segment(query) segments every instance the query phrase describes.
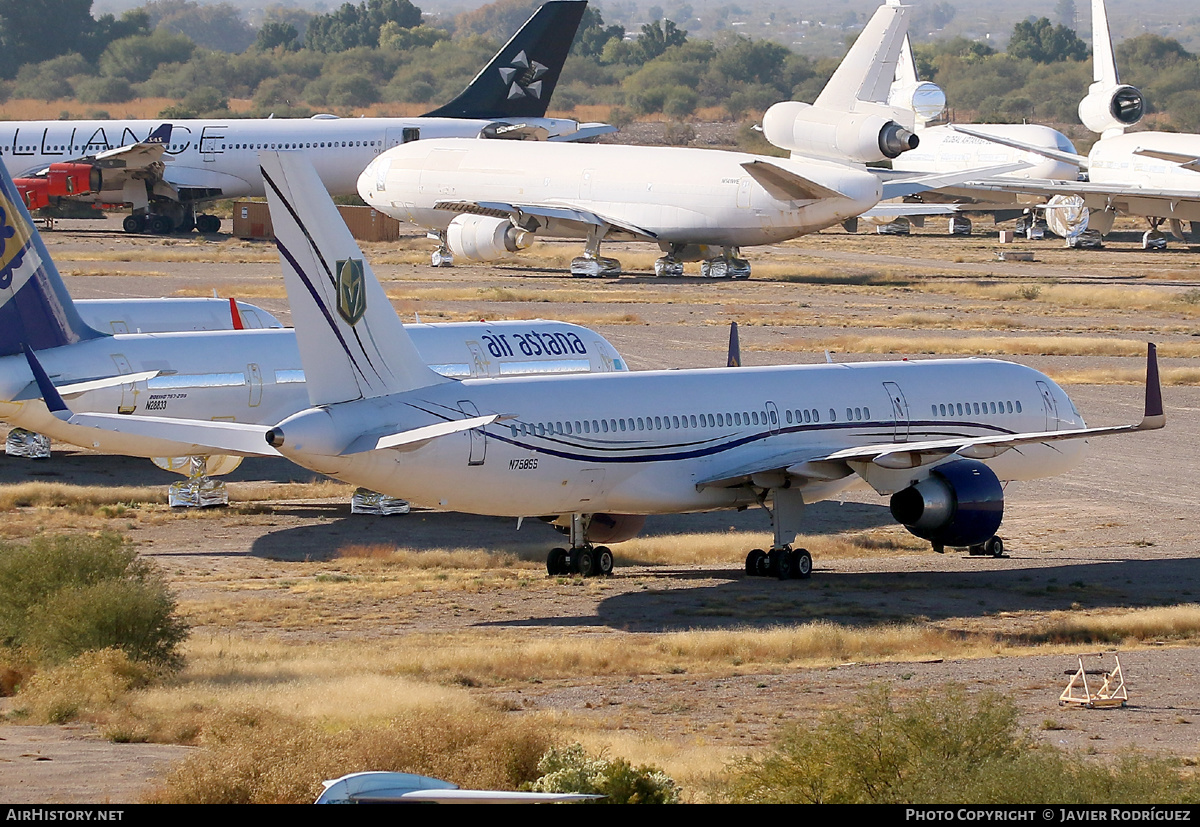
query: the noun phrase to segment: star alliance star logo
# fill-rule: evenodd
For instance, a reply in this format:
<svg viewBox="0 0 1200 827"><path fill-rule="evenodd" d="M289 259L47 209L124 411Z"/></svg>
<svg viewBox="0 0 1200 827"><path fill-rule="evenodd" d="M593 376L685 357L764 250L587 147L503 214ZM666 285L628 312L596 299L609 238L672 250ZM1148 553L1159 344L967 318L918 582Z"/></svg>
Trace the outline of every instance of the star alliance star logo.
<svg viewBox="0 0 1200 827"><path fill-rule="evenodd" d="M542 85L541 77L548 71L548 67L537 62L529 60L523 49L514 58L509 67L504 67L499 69L503 82L509 87L508 96L509 100L527 96L540 100Z"/></svg>
<svg viewBox="0 0 1200 827"><path fill-rule="evenodd" d="M363 261L351 259L336 262L337 273L336 285L337 293L337 310L340 316L353 327L362 317L366 309L366 302Z"/></svg>

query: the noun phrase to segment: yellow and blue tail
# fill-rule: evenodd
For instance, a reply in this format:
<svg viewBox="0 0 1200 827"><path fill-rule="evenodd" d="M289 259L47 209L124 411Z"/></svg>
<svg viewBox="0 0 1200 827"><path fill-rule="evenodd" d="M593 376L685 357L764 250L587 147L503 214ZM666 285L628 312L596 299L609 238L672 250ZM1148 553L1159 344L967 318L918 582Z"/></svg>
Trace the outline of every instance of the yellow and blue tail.
<svg viewBox="0 0 1200 827"><path fill-rule="evenodd" d="M103 336L83 322L25 207L7 170L0 163L0 356L22 354L25 345L34 350L43 350Z"/></svg>

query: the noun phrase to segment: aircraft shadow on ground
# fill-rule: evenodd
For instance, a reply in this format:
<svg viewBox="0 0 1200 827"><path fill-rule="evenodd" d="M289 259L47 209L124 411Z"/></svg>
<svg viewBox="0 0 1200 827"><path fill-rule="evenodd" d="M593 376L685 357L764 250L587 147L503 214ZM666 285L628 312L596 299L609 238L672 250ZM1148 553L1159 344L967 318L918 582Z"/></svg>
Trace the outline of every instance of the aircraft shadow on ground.
<svg viewBox="0 0 1200 827"><path fill-rule="evenodd" d="M74 485L95 485L166 486L183 479L181 475L162 470L153 464L149 459L98 454L82 451L55 451L51 458L42 460L0 456L0 483L8 484L37 481L69 482ZM218 478L227 482L309 482L324 477L281 458L259 458L249 457L233 473Z"/></svg>
<svg viewBox="0 0 1200 827"><path fill-rule="evenodd" d="M601 602L595 617L575 619L581 625L599 625L623 630L651 632L788 625L822 620L851 626L936 621L958 618L975 622L1004 612L1140 608L1195 602L1200 592L1200 558L1098 562L1076 558L1051 567L996 569L998 562L988 558L969 559L972 571L886 571L867 573L839 570L837 561L822 562L818 557L812 579L804 581L749 577L736 568L726 571L727 581L713 585L653 590L616 595ZM561 618L534 618L525 625L560 625ZM979 623L971 622L971 629L979 631Z"/></svg>
<svg viewBox="0 0 1200 827"><path fill-rule="evenodd" d="M349 504L321 510L316 515L334 519L321 523L278 530L255 540L250 550L253 555L282 560L324 560L336 556L339 549L351 545L392 544L413 551L440 549L485 549L491 552L516 554L520 559L543 562L550 548L567 545L567 538L553 527L536 518L526 518L518 532L515 518L502 518L414 509L411 514L382 517L349 514ZM740 512L732 511L649 517L641 537L662 537L700 533L728 533L730 566L738 564L754 544L762 545L770 530L768 516L759 508ZM834 532L891 524L886 507L858 504L819 503L807 509L805 517L813 532ZM296 507L279 507L290 515L305 516ZM697 578L711 577L709 572L697 572ZM619 545L613 547L618 559L621 554Z"/></svg>

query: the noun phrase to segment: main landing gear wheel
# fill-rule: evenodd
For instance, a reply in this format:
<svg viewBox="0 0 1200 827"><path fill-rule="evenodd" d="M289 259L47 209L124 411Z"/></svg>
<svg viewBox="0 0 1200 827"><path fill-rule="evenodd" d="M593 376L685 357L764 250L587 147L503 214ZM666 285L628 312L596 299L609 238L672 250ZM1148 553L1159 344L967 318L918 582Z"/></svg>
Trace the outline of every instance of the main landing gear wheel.
<svg viewBox="0 0 1200 827"><path fill-rule="evenodd" d="M591 577L597 573L595 550L588 548L576 549L574 554L573 567L577 569L579 574L584 577Z"/></svg>
<svg viewBox="0 0 1200 827"><path fill-rule="evenodd" d="M212 234L220 231L221 224L221 220L218 216L212 215L204 214L196 217L196 230L202 234Z"/></svg>
<svg viewBox="0 0 1200 827"><path fill-rule="evenodd" d="M968 552L970 556L991 556L997 558L1004 556L1004 547L1002 539L997 536L993 536L983 543L968 547Z"/></svg>
<svg viewBox="0 0 1200 827"><path fill-rule="evenodd" d="M554 548L549 553L547 559L547 571L550 576L566 575L570 573L570 568L567 550L563 548Z"/></svg>
<svg viewBox="0 0 1200 827"><path fill-rule="evenodd" d="M614 566L614 558L611 550L604 546L600 546L595 549L595 553L596 573L602 576L611 576Z"/></svg>
<svg viewBox="0 0 1200 827"><path fill-rule="evenodd" d="M593 256L586 254L573 259L570 266L570 272L573 277L598 278L619 276L622 272L619 260L613 258L598 256Z"/></svg>
<svg viewBox="0 0 1200 827"><path fill-rule="evenodd" d="M772 549L768 552L761 549L753 549L746 558L745 571L748 576L772 576L781 580L792 579L810 579L812 572L812 556L806 549L793 549L785 547Z"/></svg>
<svg viewBox="0 0 1200 827"><path fill-rule="evenodd" d="M133 234L138 234L144 232L146 227L146 218L142 215L129 215L124 218L123 223L123 229L126 233Z"/></svg>
<svg viewBox="0 0 1200 827"><path fill-rule="evenodd" d="M767 553L761 549L754 549L747 556L745 567L745 573L749 576L765 576L767 564Z"/></svg>
<svg viewBox="0 0 1200 827"><path fill-rule="evenodd" d="M169 216L158 214L150 215L147 225L149 232L156 235L166 235L171 233L174 228L174 223Z"/></svg>

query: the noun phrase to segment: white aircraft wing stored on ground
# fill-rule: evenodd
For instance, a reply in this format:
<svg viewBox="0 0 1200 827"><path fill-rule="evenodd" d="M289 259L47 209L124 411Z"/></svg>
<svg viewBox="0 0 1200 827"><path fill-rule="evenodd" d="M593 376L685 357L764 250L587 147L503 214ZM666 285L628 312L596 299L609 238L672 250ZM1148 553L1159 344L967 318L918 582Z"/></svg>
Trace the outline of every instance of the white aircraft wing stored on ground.
<svg viewBox="0 0 1200 827"><path fill-rule="evenodd" d="M1064 391L1045 375L1024 366L985 358L639 372L451 382L425 365L311 167L289 153L265 153L262 164L311 407L259 431L271 449L315 471L429 507L500 516L556 515L570 529L571 545L549 553L548 572L610 573L612 551L599 544L634 536L647 515L761 506L770 509L776 535L772 550L750 552L747 573L809 576L812 556L792 546L806 505L862 483L889 497L894 518L938 549L960 545L999 554L1005 483L1065 473L1081 461L1088 438L1153 430L1165 425L1153 348L1149 351L1145 413L1139 425L1089 429ZM57 415L71 417L68 405L55 399ZM136 428L139 419L130 416L121 427Z"/></svg>

